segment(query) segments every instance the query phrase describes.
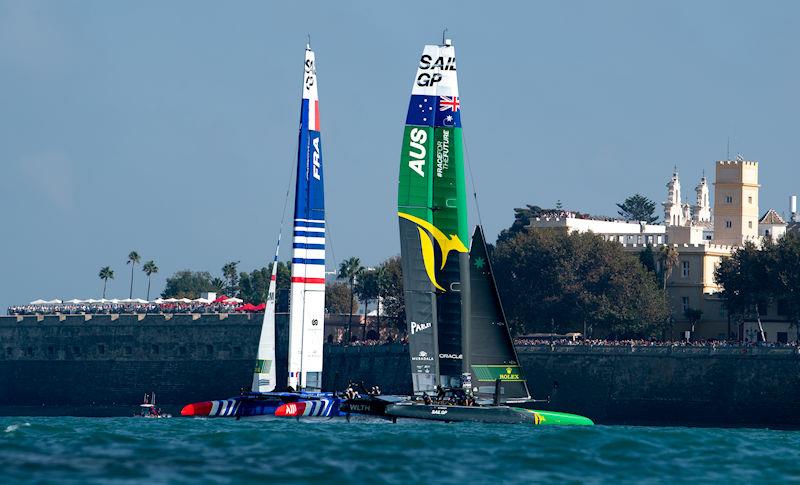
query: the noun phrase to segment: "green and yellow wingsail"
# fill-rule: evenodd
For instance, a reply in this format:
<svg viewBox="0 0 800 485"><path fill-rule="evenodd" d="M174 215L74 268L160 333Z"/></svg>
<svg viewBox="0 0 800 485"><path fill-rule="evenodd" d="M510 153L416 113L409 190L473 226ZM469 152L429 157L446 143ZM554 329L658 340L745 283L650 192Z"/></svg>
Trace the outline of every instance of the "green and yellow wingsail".
<svg viewBox="0 0 800 485"><path fill-rule="evenodd" d="M436 384L458 385L462 369L461 320L462 310L461 271L467 267L469 234L467 216L461 130L461 106L458 94L455 49L447 40L444 45L426 45L420 57L406 119L399 176L398 210L404 277L406 312L414 392L432 390Z"/></svg>

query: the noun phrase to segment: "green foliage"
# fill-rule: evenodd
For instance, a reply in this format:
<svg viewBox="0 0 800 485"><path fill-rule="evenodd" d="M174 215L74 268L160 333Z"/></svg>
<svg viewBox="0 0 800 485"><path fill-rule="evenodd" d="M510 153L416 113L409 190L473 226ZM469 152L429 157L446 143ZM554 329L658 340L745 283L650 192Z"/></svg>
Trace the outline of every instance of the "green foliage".
<svg viewBox="0 0 800 485"><path fill-rule="evenodd" d="M378 270L374 269L365 269L361 274L355 284L355 292L358 297L358 299L368 305L371 302L377 300L379 293L379 277Z"/></svg>
<svg viewBox="0 0 800 485"><path fill-rule="evenodd" d="M134 269L135 265L141 261L141 258L137 251L131 251L128 256L126 264L130 264L131 266L130 292L129 298L132 298L133 288Z"/></svg>
<svg viewBox="0 0 800 485"><path fill-rule="evenodd" d="M765 306L770 302L783 297L793 298L799 288L790 282L797 280L797 275L788 275L786 268L798 267L797 253L792 258L792 252L800 250L800 241L796 236L788 235L781 240L779 247L766 240L761 250L749 241L734 252L730 258L723 259L715 272L716 281L724 288L720 294L729 313L747 318L759 316L759 305Z"/></svg>
<svg viewBox="0 0 800 485"><path fill-rule="evenodd" d="M655 215L656 203L643 195L637 193L625 199L625 201L616 205L619 209L618 214L627 220L632 221L643 221L649 223L655 223L659 217Z"/></svg>
<svg viewBox="0 0 800 485"><path fill-rule="evenodd" d="M689 307L684 312L685 316L690 323L692 331L694 331L696 324L699 323L702 318L703 313L702 310Z"/></svg>
<svg viewBox="0 0 800 485"><path fill-rule="evenodd" d="M263 267L260 269L256 269L249 273L245 272L240 272L238 285L239 291L237 296L245 301L256 305L266 302L268 293L272 267L272 262L269 267ZM288 312L289 308L289 300L291 276L289 263L278 262L276 288L276 312Z"/></svg>
<svg viewBox="0 0 800 485"><path fill-rule="evenodd" d="M153 260L151 260L146 262L143 266L142 270L144 271L148 278L147 295L146 297L149 301L150 294L151 278L152 274L158 273L159 269Z"/></svg>
<svg viewBox="0 0 800 485"><path fill-rule="evenodd" d="M344 282L331 282L326 284L325 307L325 312L329 314L346 314L354 307L358 305L357 300L351 296L349 285Z"/></svg>
<svg viewBox="0 0 800 485"><path fill-rule="evenodd" d="M230 296L233 296L237 294L239 289L239 276L237 268L239 261L233 261L225 264L222 268L222 274L226 284L223 292Z"/></svg>
<svg viewBox="0 0 800 485"><path fill-rule="evenodd" d="M654 251L652 245L648 244L639 254L639 260L642 265L648 272L652 274L655 279L657 271L655 263L656 259L656 256Z"/></svg>
<svg viewBox="0 0 800 485"><path fill-rule="evenodd" d="M108 265L100 269L98 276L104 281L103 288L102 298L105 298L106 294L106 290L107 284L108 279L114 279L114 272Z"/></svg>
<svg viewBox="0 0 800 485"><path fill-rule="evenodd" d="M397 255L386 260L380 264L377 270L379 275L379 295L382 300L383 310L386 316L394 320L399 330L405 330L405 311L402 268L401 258Z"/></svg>
<svg viewBox="0 0 800 485"><path fill-rule="evenodd" d="M530 224L530 220L541 216L546 210L538 206L529 204L522 208L514 208L514 221L510 227L501 231L498 237L497 243L511 239L519 233L524 231L526 227Z"/></svg>
<svg viewBox="0 0 800 485"><path fill-rule="evenodd" d="M181 270L167 278L165 289L161 294L162 298L187 298L194 299L199 297L202 292L212 292L216 290L210 273L206 271L200 271L196 272L189 270Z"/></svg>
<svg viewBox="0 0 800 485"><path fill-rule="evenodd" d="M615 338L658 336L662 330L668 315L668 307L665 295L635 256L625 253L620 245L590 233L562 235L549 231L534 232L524 231L509 239L498 243L494 253L495 273L510 323L517 332L551 331L551 320L556 324L556 331L574 331L582 329L584 323L600 333Z"/></svg>
<svg viewBox="0 0 800 485"><path fill-rule="evenodd" d="M660 264L660 273L659 275L662 282L662 289L666 291L667 282L675 266L679 260L679 255L677 250L672 246L668 245L664 245L660 247L657 257Z"/></svg>
<svg viewBox="0 0 800 485"><path fill-rule="evenodd" d="M339 271L337 277L347 280L350 289L351 301L356 301L353 297L354 293L354 287L356 279L363 273L364 269L361 265L359 257L350 257L340 263ZM349 313L346 341L350 341L352 321L352 316L355 308L352 304Z"/></svg>

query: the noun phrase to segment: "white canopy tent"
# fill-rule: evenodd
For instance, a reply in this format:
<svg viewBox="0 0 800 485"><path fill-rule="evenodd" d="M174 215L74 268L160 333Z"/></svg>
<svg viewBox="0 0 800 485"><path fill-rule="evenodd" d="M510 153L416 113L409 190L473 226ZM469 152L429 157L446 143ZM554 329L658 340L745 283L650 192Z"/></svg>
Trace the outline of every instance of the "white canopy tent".
<svg viewBox="0 0 800 485"><path fill-rule="evenodd" d="M230 297L223 301L223 303L228 304L236 304L244 302L242 301L244 300L234 297Z"/></svg>
<svg viewBox="0 0 800 485"><path fill-rule="evenodd" d="M30 302L29 304L32 305L42 305L47 303L47 301L42 299L37 299L35 300Z"/></svg>

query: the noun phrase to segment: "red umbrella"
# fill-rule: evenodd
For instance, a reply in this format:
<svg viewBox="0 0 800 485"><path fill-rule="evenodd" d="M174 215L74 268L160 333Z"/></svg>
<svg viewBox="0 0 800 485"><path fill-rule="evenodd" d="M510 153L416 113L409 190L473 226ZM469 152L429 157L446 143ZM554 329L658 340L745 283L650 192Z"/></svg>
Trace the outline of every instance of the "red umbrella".
<svg viewBox="0 0 800 485"><path fill-rule="evenodd" d="M266 303L262 303L254 307L254 311L264 311L266 307Z"/></svg>
<svg viewBox="0 0 800 485"><path fill-rule="evenodd" d="M235 311L245 311L249 312L256 311L256 307L249 303L248 303L236 308Z"/></svg>
<svg viewBox="0 0 800 485"><path fill-rule="evenodd" d="M219 303L229 298L225 295L220 295L222 296L218 296L213 302L214 303Z"/></svg>

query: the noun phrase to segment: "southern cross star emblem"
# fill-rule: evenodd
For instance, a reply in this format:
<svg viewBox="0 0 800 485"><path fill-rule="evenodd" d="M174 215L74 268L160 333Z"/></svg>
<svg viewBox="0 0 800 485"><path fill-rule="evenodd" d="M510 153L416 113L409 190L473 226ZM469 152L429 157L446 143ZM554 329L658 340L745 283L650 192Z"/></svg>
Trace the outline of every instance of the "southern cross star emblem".
<svg viewBox="0 0 800 485"><path fill-rule="evenodd" d="M506 373L509 374L511 374L512 370L510 367L507 367L506 369Z"/></svg>
<svg viewBox="0 0 800 485"><path fill-rule="evenodd" d="M477 257L474 261L474 264L477 269L483 269L483 268L485 264L485 259L481 257Z"/></svg>

